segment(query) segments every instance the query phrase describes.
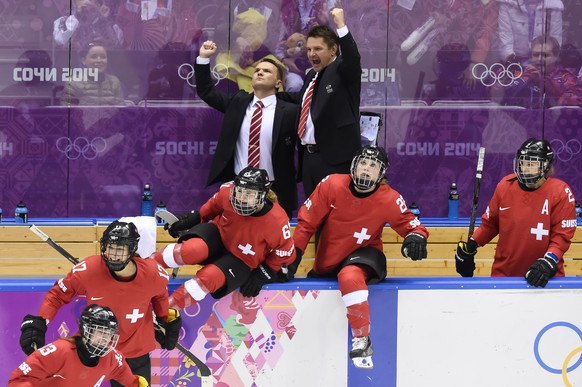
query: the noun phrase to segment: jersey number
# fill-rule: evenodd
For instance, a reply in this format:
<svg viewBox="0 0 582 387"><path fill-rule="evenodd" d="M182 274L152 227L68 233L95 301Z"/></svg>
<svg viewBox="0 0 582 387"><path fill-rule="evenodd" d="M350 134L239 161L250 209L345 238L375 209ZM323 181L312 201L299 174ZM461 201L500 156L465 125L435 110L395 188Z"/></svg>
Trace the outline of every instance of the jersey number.
<svg viewBox="0 0 582 387"><path fill-rule="evenodd" d="M55 352L57 349L55 345L53 344L49 344L39 349L39 351L42 356L46 356L53 352Z"/></svg>
<svg viewBox="0 0 582 387"><path fill-rule="evenodd" d="M283 236L284 239L288 239L291 238L291 234L290 227L289 223L284 226L283 226L282 230Z"/></svg>
<svg viewBox="0 0 582 387"><path fill-rule="evenodd" d="M407 207L403 197L401 196L396 200L396 203L399 207L402 214L403 213L406 211Z"/></svg>
<svg viewBox="0 0 582 387"><path fill-rule="evenodd" d="M573 202L575 201L574 196L570 189L569 188L565 188L565 191L568 195L568 200L569 202Z"/></svg>

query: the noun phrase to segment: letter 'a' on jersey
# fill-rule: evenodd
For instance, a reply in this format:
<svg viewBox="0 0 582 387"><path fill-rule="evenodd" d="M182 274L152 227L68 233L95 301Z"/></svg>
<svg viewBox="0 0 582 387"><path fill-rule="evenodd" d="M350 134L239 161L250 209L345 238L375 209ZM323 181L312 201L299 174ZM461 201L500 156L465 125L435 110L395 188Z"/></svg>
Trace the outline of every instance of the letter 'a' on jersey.
<svg viewBox="0 0 582 387"><path fill-rule="evenodd" d="M539 140L534 138L530 138L524 142L518 150L515 157L513 168L519 182L526 185L534 185L541 179L547 176L553 163L554 154L550 144L547 140Z"/></svg>

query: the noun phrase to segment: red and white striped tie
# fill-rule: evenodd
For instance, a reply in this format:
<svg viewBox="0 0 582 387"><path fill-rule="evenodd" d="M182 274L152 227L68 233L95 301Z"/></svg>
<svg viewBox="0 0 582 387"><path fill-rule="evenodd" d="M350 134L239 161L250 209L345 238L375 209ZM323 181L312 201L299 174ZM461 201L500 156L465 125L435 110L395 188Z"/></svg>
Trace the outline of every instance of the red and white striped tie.
<svg viewBox="0 0 582 387"><path fill-rule="evenodd" d="M306 129L307 119L309 115L310 105L312 98L314 87L315 82L317 78L318 72L312 80L307 90L304 101L303 101L301 109L300 118L298 129L298 135L301 140L304 134Z"/></svg>
<svg viewBox="0 0 582 387"><path fill-rule="evenodd" d="M248 165L255 168L259 168L260 160L260 136L262 120L262 109L264 105L261 101L257 101L255 104L256 107L254 111L251 119L251 123L249 133L248 158Z"/></svg>

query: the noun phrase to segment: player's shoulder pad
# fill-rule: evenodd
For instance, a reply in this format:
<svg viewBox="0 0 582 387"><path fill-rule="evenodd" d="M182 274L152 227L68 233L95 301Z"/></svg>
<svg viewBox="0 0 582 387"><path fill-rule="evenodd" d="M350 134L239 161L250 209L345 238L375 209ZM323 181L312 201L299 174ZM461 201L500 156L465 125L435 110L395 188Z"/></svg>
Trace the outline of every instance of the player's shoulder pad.
<svg viewBox="0 0 582 387"><path fill-rule="evenodd" d="M86 258L75 265L70 271L77 273L82 273L90 271L94 272L101 269L106 267L100 255L93 255ZM83 266L84 270L74 270L74 268L78 268Z"/></svg>
<svg viewBox="0 0 582 387"><path fill-rule="evenodd" d="M156 260L152 258L145 259L136 259L136 265L138 265L138 270L143 270L145 273L145 277L153 283L158 283L161 281L165 286L169 281L169 276L164 268L156 262Z"/></svg>
<svg viewBox="0 0 582 387"><path fill-rule="evenodd" d="M225 183L224 183L220 186L219 190L222 190L224 188L228 188L229 190L231 186L234 185L234 181L230 181Z"/></svg>

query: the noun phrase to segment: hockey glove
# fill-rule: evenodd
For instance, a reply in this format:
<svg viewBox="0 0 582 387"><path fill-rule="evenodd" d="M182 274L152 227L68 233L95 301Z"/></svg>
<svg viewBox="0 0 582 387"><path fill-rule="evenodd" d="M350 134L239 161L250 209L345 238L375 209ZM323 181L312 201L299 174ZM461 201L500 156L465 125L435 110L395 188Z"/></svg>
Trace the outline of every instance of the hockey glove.
<svg viewBox="0 0 582 387"><path fill-rule="evenodd" d="M138 387L148 387L150 386L147 380L147 379L142 376L138 375L134 375L138 378Z"/></svg>
<svg viewBox="0 0 582 387"><path fill-rule="evenodd" d="M40 316L26 315L23 320L21 327L20 346L25 354L29 355L39 348L43 347L45 344L45 336L47 328L46 320Z"/></svg>
<svg viewBox="0 0 582 387"><path fill-rule="evenodd" d="M194 210L189 213L185 214L179 216L177 221L170 225L171 224L165 223L164 228L173 238L177 238L180 236L180 232L183 231L188 230L201 222L200 212Z"/></svg>
<svg viewBox="0 0 582 387"><path fill-rule="evenodd" d="M295 250L296 254L296 259L290 264L285 267L284 268L283 266L281 271L284 275L280 276L279 281L284 282L289 281L293 279L302 259L303 253L300 249L296 248ZM284 269L286 269L286 273L285 274Z"/></svg>
<svg viewBox="0 0 582 387"><path fill-rule="evenodd" d="M258 295L262 287L265 283L272 282L275 280L276 273L267 265L260 264L257 268L252 271L249 278L240 288L240 292L246 297L254 297Z"/></svg>
<svg viewBox="0 0 582 387"><path fill-rule="evenodd" d="M476 266L475 265L474 258L477 252L478 245L471 237L468 243L461 240L458 244L455 256L455 261L456 269L457 273L464 277L472 277Z"/></svg>
<svg viewBox="0 0 582 387"><path fill-rule="evenodd" d="M528 269L525 275L525 278L529 285L537 287L545 287L549 279L555 275L558 271L558 258L555 254L547 252L545 256L536 260Z"/></svg>
<svg viewBox="0 0 582 387"><path fill-rule="evenodd" d="M427 257L426 239L423 235L416 233L412 232L406 236L404 240L402 245L401 252L404 257L408 257L414 260L421 260Z"/></svg>
<svg viewBox="0 0 582 387"><path fill-rule="evenodd" d="M165 332L156 329L155 332L156 339L160 345L164 349L171 350L175 348L179 338L179 334L182 326L182 319L178 310L174 309L169 309L167 321L157 318L158 323L164 328Z"/></svg>

